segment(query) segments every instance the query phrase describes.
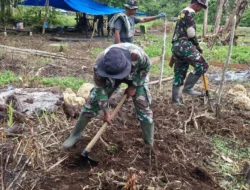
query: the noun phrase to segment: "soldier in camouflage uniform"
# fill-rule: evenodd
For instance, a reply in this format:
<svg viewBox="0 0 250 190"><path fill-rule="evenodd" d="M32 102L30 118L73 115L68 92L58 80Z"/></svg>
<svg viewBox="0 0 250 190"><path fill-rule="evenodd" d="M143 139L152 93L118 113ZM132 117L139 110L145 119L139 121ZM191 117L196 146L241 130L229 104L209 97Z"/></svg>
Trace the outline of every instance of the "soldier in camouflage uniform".
<svg viewBox="0 0 250 190"><path fill-rule="evenodd" d="M128 97L132 97L137 115L137 117L140 122L143 134L144 143L153 146L154 125L153 118L153 114L150 108L151 100L152 99L147 85L148 79L148 74L151 67L151 63L149 58L145 52L139 47L130 43L122 43L109 46L106 50L99 54L95 62L94 69L94 78L95 86L91 91L87 101L71 134L69 138L64 142L63 147L67 149L72 147L79 141L85 127L92 117L96 117L101 109L104 113L104 120L109 123L111 123L109 108L109 99L112 94L121 83L125 83L129 86L126 90Z"/></svg>
<svg viewBox="0 0 250 190"><path fill-rule="evenodd" d="M206 4L206 0L192 0L189 6L181 11L177 21L175 30L174 35L172 41L172 51L175 64L174 71L175 72L172 90L172 102L177 105L184 106L180 102L179 94L180 88L183 84L185 85L183 89L183 93L195 96L201 95L201 93L193 89L194 85L198 82L199 78L206 72L208 68L208 64L202 55L202 50L199 44L196 34L196 26L194 21L194 17L196 13L202 10L202 8L206 9L207 8ZM187 72L190 64L194 67L194 71L189 74L184 84Z"/></svg>

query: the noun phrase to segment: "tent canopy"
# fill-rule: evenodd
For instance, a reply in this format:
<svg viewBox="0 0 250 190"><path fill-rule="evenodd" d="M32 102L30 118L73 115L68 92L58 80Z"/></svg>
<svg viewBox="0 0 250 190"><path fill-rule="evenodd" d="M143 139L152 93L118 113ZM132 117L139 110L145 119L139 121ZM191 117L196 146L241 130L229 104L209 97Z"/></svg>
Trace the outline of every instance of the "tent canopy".
<svg viewBox="0 0 250 190"><path fill-rule="evenodd" d="M124 9L116 8L112 7L96 2L92 0L49 0L49 6L70 11L79 12L81 12L92 15L107 15L122 12L124 11ZM20 5L33 6L45 6L46 0L24 0L23 2L19 3ZM145 15L145 13L139 12L136 14Z"/></svg>

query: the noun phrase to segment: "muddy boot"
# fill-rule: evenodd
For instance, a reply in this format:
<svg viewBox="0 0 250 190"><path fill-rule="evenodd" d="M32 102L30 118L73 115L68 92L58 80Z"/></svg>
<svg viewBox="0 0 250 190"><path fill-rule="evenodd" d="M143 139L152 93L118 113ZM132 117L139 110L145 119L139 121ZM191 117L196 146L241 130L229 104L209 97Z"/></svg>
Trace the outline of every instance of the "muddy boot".
<svg viewBox="0 0 250 190"><path fill-rule="evenodd" d="M172 102L174 105L181 106L186 106L180 102L179 92L180 90L180 86L177 86L173 85L172 88Z"/></svg>
<svg viewBox="0 0 250 190"><path fill-rule="evenodd" d="M195 91L193 88L194 86L198 81L200 77L196 75L195 75L192 73L190 73L187 78L185 82L184 87L182 92L189 95L196 96L200 96L201 94L201 92Z"/></svg>
<svg viewBox="0 0 250 190"><path fill-rule="evenodd" d="M142 130L144 143L149 145L152 146L153 146L154 136L154 123L145 123L141 122L141 126Z"/></svg>
<svg viewBox="0 0 250 190"><path fill-rule="evenodd" d="M88 123L90 120L90 118L86 117L81 113L75 126L73 129L73 130L68 138L63 144L63 148L66 149L72 148L80 139L83 133L83 131L85 127Z"/></svg>

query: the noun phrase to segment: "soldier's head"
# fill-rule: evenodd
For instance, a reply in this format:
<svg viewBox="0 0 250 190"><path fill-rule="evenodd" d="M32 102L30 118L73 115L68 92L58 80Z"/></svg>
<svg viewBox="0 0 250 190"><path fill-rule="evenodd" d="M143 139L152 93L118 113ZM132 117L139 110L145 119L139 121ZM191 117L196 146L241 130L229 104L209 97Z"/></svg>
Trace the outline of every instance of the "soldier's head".
<svg viewBox="0 0 250 190"><path fill-rule="evenodd" d="M206 0L191 0L190 7L194 9L195 12L198 12L202 10L203 9L207 9Z"/></svg>
<svg viewBox="0 0 250 190"><path fill-rule="evenodd" d="M107 51L104 57L102 62L100 62L97 66L97 73L102 77L104 77L116 79L123 79L128 76L131 71L132 65L132 58L130 52L121 48L115 47L113 47Z"/></svg>
<svg viewBox="0 0 250 190"><path fill-rule="evenodd" d="M129 17L131 15L135 15L136 11L138 8L138 4L137 0L128 0L126 4L124 4L124 5L126 9L126 13Z"/></svg>

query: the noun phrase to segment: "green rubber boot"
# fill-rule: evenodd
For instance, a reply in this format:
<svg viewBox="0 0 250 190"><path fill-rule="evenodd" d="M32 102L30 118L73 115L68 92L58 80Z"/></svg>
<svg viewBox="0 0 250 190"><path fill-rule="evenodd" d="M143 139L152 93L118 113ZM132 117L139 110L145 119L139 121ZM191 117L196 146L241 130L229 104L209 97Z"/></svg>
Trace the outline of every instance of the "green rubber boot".
<svg viewBox="0 0 250 190"><path fill-rule="evenodd" d="M154 140L154 123L145 123L141 122L141 126L142 130L144 143L148 145L153 146Z"/></svg>
<svg viewBox="0 0 250 190"><path fill-rule="evenodd" d="M63 148L66 149L72 148L80 139L83 133L83 131L85 127L88 123L90 120L90 118L86 117L81 113L75 126L73 129L73 130L68 138L63 144Z"/></svg>
<svg viewBox="0 0 250 190"><path fill-rule="evenodd" d="M185 82L184 87L182 92L189 95L196 96L200 96L201 94L201 92L195 91L193 88L194 86L198 81L200 77L200 76L195 75L192 73L190 73L187 78Z"/></svg>
<svg viewBox="0 0 250 190"><path fill-rule="evenodd" d="M173 85L172 88L172 103L175 105L184 107L185 105L180 102L180 98L179 95L180 97L179 90L180 92L180 87L178 86Z"/></svg>

